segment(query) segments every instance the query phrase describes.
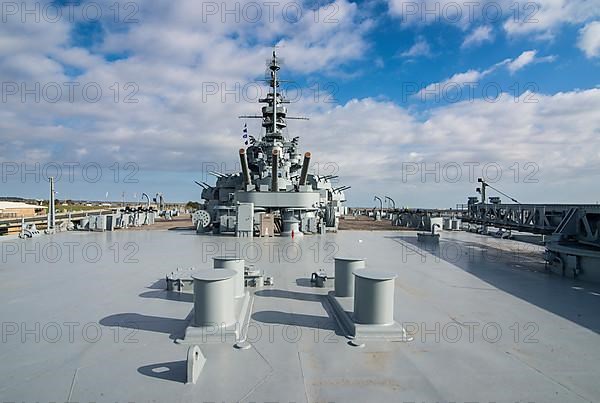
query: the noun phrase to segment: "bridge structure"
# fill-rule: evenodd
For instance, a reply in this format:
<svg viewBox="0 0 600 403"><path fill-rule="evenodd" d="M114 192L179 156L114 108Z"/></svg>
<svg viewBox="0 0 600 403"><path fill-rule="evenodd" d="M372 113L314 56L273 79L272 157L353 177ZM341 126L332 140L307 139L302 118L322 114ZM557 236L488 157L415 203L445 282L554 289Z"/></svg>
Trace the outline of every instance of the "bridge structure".
<svg viewBox="0 0 600 403"><path fill-rule="evenodd" d="M546 258L551 270L570 277L600 281L600 205L594 204L511 204L475 202L476 198L471 198L467 206L461 205L462 221L478 225L537 234L550 235L546 240Z"/></svg>
<svg viewBox="0 0 600 403"><path fill-rule="evenodd" d="M481 225L525 232L548 235L558 232L562 232L567 223L574 219L578 221L577 228L581 231L582 239L593 239L598 237L596 221L600 213L600 205L578 204L510 204L488 203L474 203L460 209L463 221Z"/></svg>

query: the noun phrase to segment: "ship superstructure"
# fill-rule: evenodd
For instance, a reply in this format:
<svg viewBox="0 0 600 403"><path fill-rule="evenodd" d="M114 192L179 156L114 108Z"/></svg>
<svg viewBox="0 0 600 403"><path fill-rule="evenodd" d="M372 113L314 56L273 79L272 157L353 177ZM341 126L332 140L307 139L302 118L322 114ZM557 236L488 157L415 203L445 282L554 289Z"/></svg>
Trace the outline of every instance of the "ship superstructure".
<svg viewBox="0 0 600 403"><path fill-rule="evenodd" d="M261 119L264 133L258 140L252 136L248 136L248 147L239 150L241 171L233 174L211 172L217 177L216 186L196 182L203 187L202 197L205 201L205 209L194 215L199 233L211 230L216 233L236 232L248 235L261 232L262 214L273 217L275 231L283 234L296 233L323 233L329 230L337 230L340 215L343 211L345 198L344 192L349 186L334 187L333 182L338 176L309 173L311 161L311 153L307 152L302 154L299 149L299 137L290 138L286 135L287 119L307 119L302 117L289 117L286 105L290 103L279 90L280 84L278 74L281 67L275 51L267 67L270 77L266 80L269 84L269 93L258 101L263 104L261 115L246 115L239 118ZM242 219L247 227L240 229ZM252 229L248 227L248 222L252 222Z"/></svg>

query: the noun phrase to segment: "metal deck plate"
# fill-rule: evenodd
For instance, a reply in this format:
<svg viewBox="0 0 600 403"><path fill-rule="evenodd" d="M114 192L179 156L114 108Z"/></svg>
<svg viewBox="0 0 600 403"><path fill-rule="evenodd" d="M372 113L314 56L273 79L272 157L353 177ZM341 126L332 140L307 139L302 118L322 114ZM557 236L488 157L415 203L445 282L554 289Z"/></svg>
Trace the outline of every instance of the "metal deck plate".
<svg viewBox="0 0 600 403"><path fill-rule="evenodd" d="M567 402L596 401L600 395L600 323L598 286L543 273L542 251L522 243L460 232L443 233L439 247L428 252L418 244L414 232L345 232L295 239L265 238L245 239L205 236L179 231L125 231L97 233L62 233L25 240L1 239L0 312L3 339L0 354L0 394L2 401L29 402L70 401L84 402L263 401L392 401ZM234 348L232 342L202 345L206 363L195 385L186 385L186 357L188 346L174 343L185 331L192 302L188 294L175 298L165 290L164 275L179 267L211 268L212 257L234 252L275 280L275 287L256 291L246 340L253 348L243 350ZM364 348L351 347L334 322L326 298L330 288L310 288L310 274L322 268L332 272L334 255L363 255L369 267L384 268L397 274L395 282L395 319L415 338L411 343L365 342ZM63 252L58 259L50 255L52 246Z"/></svg>

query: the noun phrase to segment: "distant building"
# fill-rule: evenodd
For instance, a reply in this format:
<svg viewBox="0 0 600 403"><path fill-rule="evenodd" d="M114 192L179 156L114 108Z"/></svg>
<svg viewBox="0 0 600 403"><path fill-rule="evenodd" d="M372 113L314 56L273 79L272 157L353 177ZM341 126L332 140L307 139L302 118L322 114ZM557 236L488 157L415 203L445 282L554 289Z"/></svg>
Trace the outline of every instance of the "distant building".
<svg viewBox="0 0 600 403"><path fill-rule="evenodd" d="M12 218L31 217L42 214L42 215L47 214L47 207L38 205L29 204L22 202L0 201L0 218Z"/></svg>

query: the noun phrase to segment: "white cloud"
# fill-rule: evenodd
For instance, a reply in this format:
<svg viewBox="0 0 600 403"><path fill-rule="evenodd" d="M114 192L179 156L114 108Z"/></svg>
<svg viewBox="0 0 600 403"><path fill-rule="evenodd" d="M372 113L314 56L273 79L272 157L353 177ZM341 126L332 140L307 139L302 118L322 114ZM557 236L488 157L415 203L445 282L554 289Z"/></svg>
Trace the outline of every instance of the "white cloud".
<svg viewBox="0 0 600 403"><path fill-rule="evenodd" d="M600 56L600 21L596 21L586 24L579 32L579 36L577 46L585 53L588 58L592 58Z"/></svg>
<svg viewBox="0 0 600 403"><path fill-rule="evenodd" d="M312 9L304 9L302 20L292 21L282 13L286 4L277 4L272 21L267 8L263 8L261 20L254 22L219 12L209 15L197 1L181 0L174 8L171 1L158 1L140 8L135 16L141 22L111 27L113 15L106 10L105 36L93 51L71 44L71 25L67 19L52 23L23 24L18 15L0 26L0 51L12 57L0 58L0 76L6 81L26 84L28 89L37 84L62 83L74 80L80 83L74 103L63 98L58 102L34 102L31 95L26 102L21 102L21 94L14 95L4 104L0 126L0 141L11 148L11 159L20 159L38 142L50 145L47 158L66 161L80 149L95 150L86 157L104 161L126 158L147 166L160 163L166 169L191 163L195 158L191 152L181 157L178 152L196 148L216 159L222 158L223 146L238 144L239 114L256 113L256 97L244 100L244 85L256 86L255 79L263 76L273 43L283 45L279 52L287 61L285 74L293 77L294 73L335 72L351 61L361 59L369 46L364 38L372 23L359 15L356 4L341 0L322 7L316 20ZM91 103L82 99L81 88L88 83L97 83L104 93L99 102ZM112 62L105 60L101 53L126 54L126 58ZM80 75L74 79L66 73L65 65L80 69ZM138 103L126 104L122 100L133 91ZM207 97L208 84L218 85L218 93ZM119 102L114 102L114 83L119 83ZM243 10L245 4L263 4L249 1L237 5ZM126 83L134 83L138 89L125 88ZM225 3L213 3L218 7L225 7ZM224 94L233 88L234 94Z"/></svg>
<svg viewBox="0 0 600 403"><path fill-rule="evenodd" d="M512 36L530 34L537 39L552 39L563 24L578 24L595 19L600 16L600 0L541 0L529 2L515 2L511 0L484 0L480 2L456 2L452 0L387 0L390 15L398 19L402 26L427 25L439 23L456 26L458 29L465 30L474 25L492 25L501 23L506 33Z"/></svg>
<svg viewBox="0 0 600 403"><path fill-rule="evenodd" d="M462 5L451 0L440 0L433 2L425 0L388 0L389 13L393 16L399 18L402 25L410 26L413 25L427 25L442 22L464 28L471 22L468 13L464 13Z"/></svg>
<svg viewBox="0 0 600 403"><path fill-rule="evenodd" d="M297 72L312 73L316 71L325 72L333 70L346 62L360 59L368 49L368 45L363 36L371 29L373 22L368 19L362 19L359 13L357 4L342 0L336 0L333 4L323 5L318 14L318 23L316 23L313 15L306 14L302 20L292 26L284 27L278 36L284 35L284 39L280 40L276 45L281 46L289 69Z"/></svg>
<svg viewBox="0 0 600 403"><path fill-rule="evenodd" d="M317 71L334 71L348 62L360 59L369 48L364 36L372 26L372 21L362 16L356 4L345 0L339 0L323 5L316 11L309 7L300 9L300 4L291 0L283 3L264 3L246 0L229 5L225 3L200 3L192 0L179 0L176 7L169 6L170 2L158 0L159 5L148 8L149 15L139 17L143 22L129 32L112 35L106 41L102 50L116 52L128 50L148 60L166 60L187 64L201 63L203 67L208 65L212 73L228 68L237 74L248 75L250 69L254 69L253 74L261 73L264 68L265 51L271 45L278 45L288 61L289 68L301 73L311 73ZM246 57L259 63L229 63ZM217 9L213 12L205 12L205 4ZM259 10L260 18L254 19L255 9ZM227 12L237 8L239 13Z"/></svg>
<svg viewBox="0 0 600 403"><path fill-rule="evenodd" d="M415 96L420 98L424 101L428 100L432 95L435 99L439 99L440 94L449 91L466 86L471 86L475 85L484 77L493 71L491 70L480 71L472 69L465 72L456 74L440 82L433 83L420 90Z"/></svg>
<svg viewBox="0 0 600 403"><path fill-rule="evenodd" d="M528 65L535 63L551 62L555 60L555 56L552 55L543 57L537 57L537 50L531 50L529 51L525 51L515 59L507 63L507 67L511 74L512 74L523 68Z"/></svg>
<svg viewBox="0 0 600 403"><path fill-rule="evenodd" d="M512 74L519 70L525 67L525 66L534 62L536 57L537 52L535 49L530 51L525 51L515 59L508 63L507 67Z"/></svg>
<svg viewBox="0 0 600 403"><path fill-rule="evenodd" d="M540 0L536 2L524 3L517 3L519 6L518 13L514 13L515 9L513 5L508 5L506 14L508 17L505 21L504 28L509 35L522 35L533 34L542 39L552 39L555 35L558 29L564 24L578 24L600 16L600 0Z"/></svg>
<svg viewBox="0 0 600 403"><path fill-rule="evenodd" d="M429 45L426 40L422 37L418 37L415 43L407 50L399 54L402 57L410 57L412 58L422 56L427 56L425 57L431 56L431 50Z"/></svg>
<svg viewBox="0 0 600 403"><path fill-rule="evenodd" d="M493 39L492 27L488 26L481 26L473 30L470 34L466 36L461 46L462 48L466 48L480 45L485 42L491 42Z"/></svg>
<svg viewBox="0 0 600 403"><path fill-rule="evenodd" d="M345 183L353 185L352 196L357 197L379 191L398 192L406 204L414 206L433 205L450 206L453 202L462 203L477 184L468 182L468 170L463 163L476 162L479 168L489 163L498 164L504 171L504 176L497 186L516 196L523 202L588 202L599 196L591 193L579 183L570 195L563 190L575 180L582 180L590 186L597 181L597 174L591 174L599 168L600 143L595 140L600 133L600 88L548 95L526 93L516 100L511 94L504 94L494 102L479 100L442 106L434 109L424 121L407 110L391 103L370 99L354 100L314 116L305 128L307 133L321 133L318 137L308 136L303 137L303 145L313 152L316 160L336 161L339 165L339 174ZM431 176L423 183L419 174L410 177L408 182L402 181L402 162L424 164L432 170L437 162L442 167L449 163L457 163L464 168L461 183L445 183L443 175L437 183ZM533 168L539 169L534 179L541 181L539 186L523 183L523 176L531 172ZM514 180L514 163L522 167L519 181ZM417 185L418 192L405 192L411 184ZM546 198L547 193L553 195L551 199ZM327 131L318 130L327 126Z"/></svg>
<svg viewBox="0 0 600 403"><path fill-rule="evenodd" d="M533 50L524 52L514 59L506 59L495 64L484 70L471 69L465 72L455 74L450 77L439 82L435 82L428 85L413 96L419 97L421 101L436 100L440 100L442 95L446 98L455 101L466 98L461 96L464 87L474 87L485 77L494 72L499 68L504 66L513 74L528 65L534 63L550 62L554 60L556 56L537 57L537 50ZM472 93L468 93L468 100L472 97ZM456 95L458 99L453 99Z"/></svg>

